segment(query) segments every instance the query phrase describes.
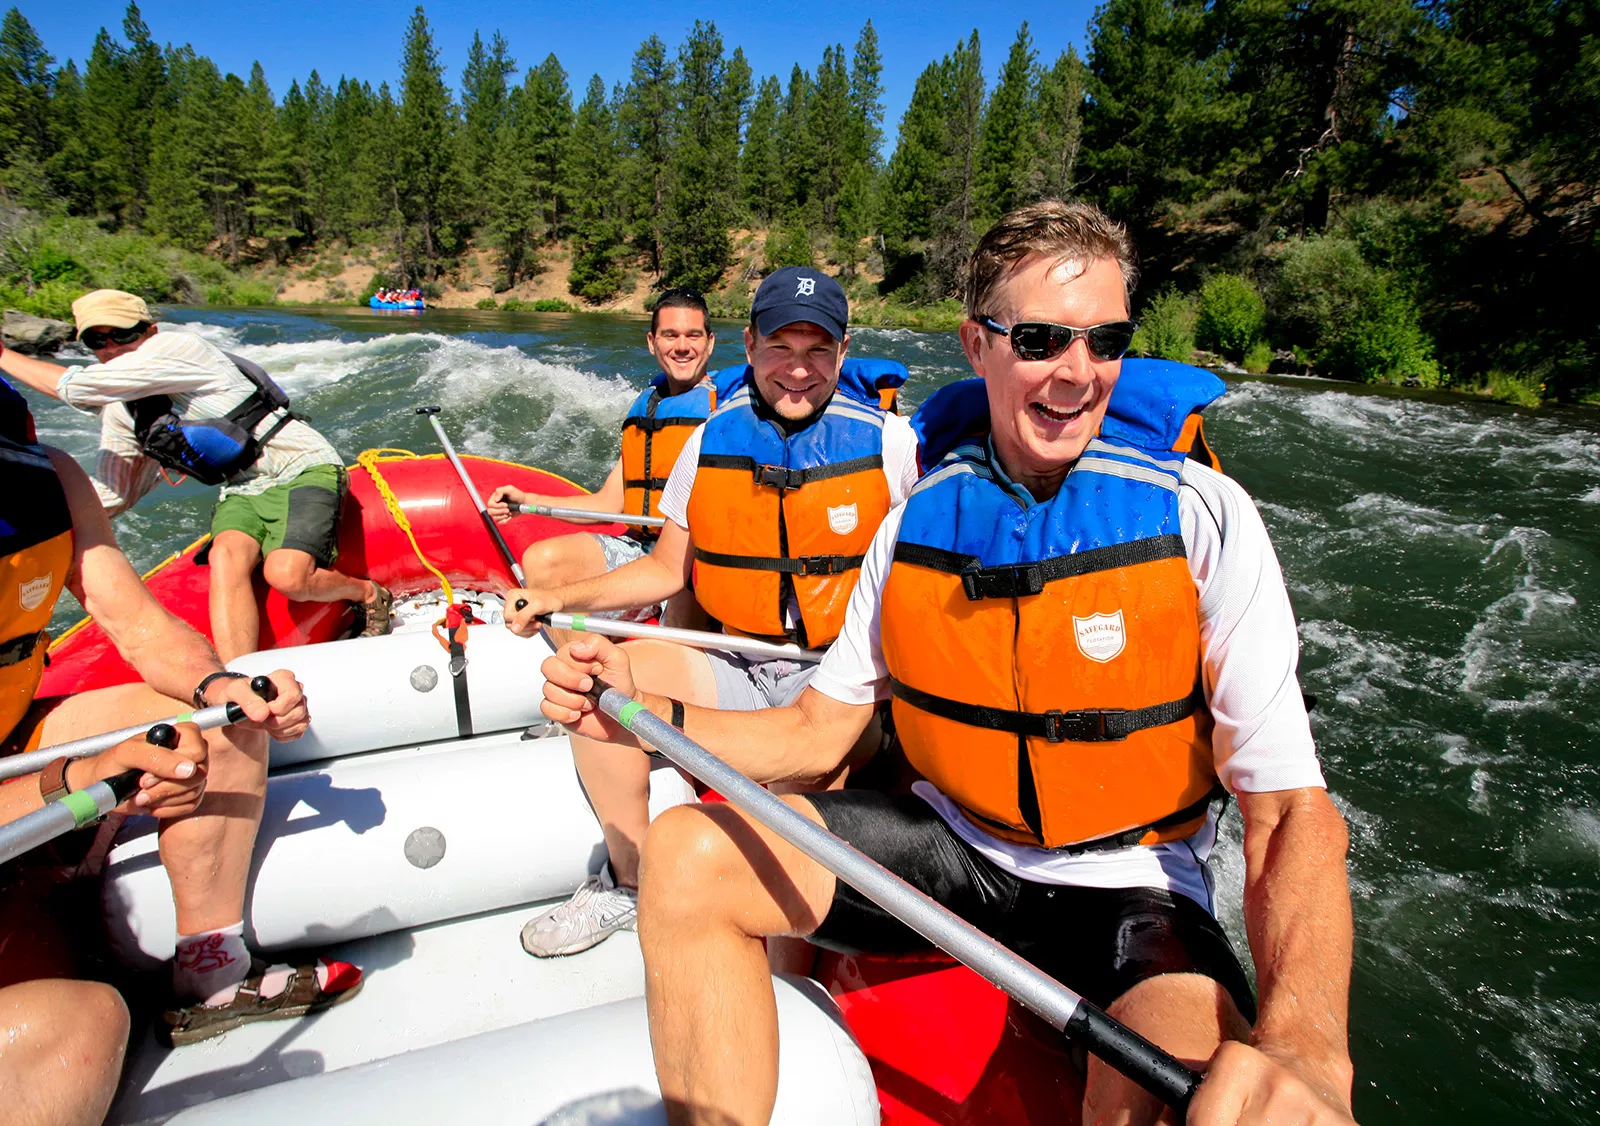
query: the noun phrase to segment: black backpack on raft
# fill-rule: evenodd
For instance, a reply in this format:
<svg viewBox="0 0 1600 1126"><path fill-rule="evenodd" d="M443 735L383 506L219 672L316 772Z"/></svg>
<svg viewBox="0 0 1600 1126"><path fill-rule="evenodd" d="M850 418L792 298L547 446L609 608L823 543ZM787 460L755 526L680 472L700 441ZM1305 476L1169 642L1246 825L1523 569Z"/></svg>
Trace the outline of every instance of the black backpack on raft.
<svg viewBox="0 0 1600 1126"><path fill-rule="evenodd" d="M205 485L219 485L253 465L259 457L263 446L296 416L289 410L290 398L258 364L233 354L223 354L256 388L240 405L221 418L186 420L173 412L170 397L159 394L127 402L143 452L164 467L183 474ZM253 435L256 428L267 416L281 409L284 416L258 439Z"/></svg>

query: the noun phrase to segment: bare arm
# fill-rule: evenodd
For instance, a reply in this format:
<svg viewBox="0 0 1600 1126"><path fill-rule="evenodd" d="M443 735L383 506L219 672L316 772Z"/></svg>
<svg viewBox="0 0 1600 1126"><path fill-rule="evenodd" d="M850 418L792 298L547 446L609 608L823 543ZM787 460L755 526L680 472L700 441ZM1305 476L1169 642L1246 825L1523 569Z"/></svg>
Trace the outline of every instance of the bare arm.
<svg viewBox="0 0 1600 1126"><path fill-rule="evenodd" d="M624 493L622 465L619 459L597 492L576 496L557 496L527 492L511 486L501 486L495 489L486 502L486 506L496 522L503 523L511 517L509 504L540 505L590 511L606 514L616 514L622 511ZM604 519L597 518L596 523L606 523Z"/></svg>
<svg viewBox="0 0 1600 1126"><path fill-rule="evenodd" d="M561 611L569 608L588 611L618 610L648 605L666 600L685 588L691 572L693 559L692 540L688 531L669 520L650 553L603 575L547 590L511 590L506 597L508 627L521 636L530 636L539 630L536 615ZM527 604L520 612L514 608L519 600L526 600Z"/></svg>
<svg viewBox="0 0 1600 1126"><path fill-rule="evenodd" d="M1258 971L1260 1002L1252 1043L1263 1052L1294 1070L1328 1102L1348 1112L1353 1075L1348 1046L1347 1021L1353 938L1352 916L1346 869L1348 834L1344 821L1323 788L1311 788L1237 796L1245 824L1246 876L1244 910L1250 948Z"/></svg>
<svg viewBox="0 0 1600 1126"><path fill-rule="evenodd" d="M685 705L684 733L740 772L762 784L777 782L813 783L834 776L874 716L874 705L848 705L808 687L793 705L743 712ZM659 718L671 721L671 699L636 690L625 650L602 637L586 637L574 641L544 662L545 688L544 715L584 736L624 745L639 745L631 734L595 710L593 702L583 694L592 687L594 675L638 701Z"/></svg>
<svg viewBox="0 0 1600 1126"><path fill-rule="evenodd" d="M61 378L69 369L65 366L23 355L13 350L0 347L0 370L22 382L31 388L53 398L59 398L57 387Z"/></svg>
<svg viewBox="0 0 1600 1126"><path fill-rule="evenodd" d="M74 561L68 587L143 680L158 691L179 700L188 700L200 679L223 668L213 648L201 635L172 615L155 600L118 547L104 510L90 480L77 463L62 451L46 447L63 485L73 519Z"/></svg>

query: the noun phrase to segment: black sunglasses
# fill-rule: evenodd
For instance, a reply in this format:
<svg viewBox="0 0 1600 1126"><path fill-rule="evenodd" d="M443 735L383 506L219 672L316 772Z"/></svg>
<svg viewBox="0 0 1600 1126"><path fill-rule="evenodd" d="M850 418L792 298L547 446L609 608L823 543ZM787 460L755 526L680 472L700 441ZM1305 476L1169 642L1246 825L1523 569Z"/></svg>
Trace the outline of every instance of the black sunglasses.
<svg viewBox="0 0 1600 1126"><path fill-rule="evenodd" d="M1116 321L1080 328L1045 322L1020 322L1008 328L987 316L974 318L981 326L1000 335L1009 337L1013 352L1019 359L1030 361L1050 360L1060 355L1079 337L1083 338L1091 355L1102 362L1120 359L1129 350L1139 322L1128 320Z"/></svg>
<svg viewBox="0 0 1600 1126"><path fill-rule="evenodd" d="M81 341L90 351L97 351L112 343L123 345L131 343L143 336L147 326L142 325L125 328L114 328L104 331L94 328L85 330L80 336Z"/></svg>

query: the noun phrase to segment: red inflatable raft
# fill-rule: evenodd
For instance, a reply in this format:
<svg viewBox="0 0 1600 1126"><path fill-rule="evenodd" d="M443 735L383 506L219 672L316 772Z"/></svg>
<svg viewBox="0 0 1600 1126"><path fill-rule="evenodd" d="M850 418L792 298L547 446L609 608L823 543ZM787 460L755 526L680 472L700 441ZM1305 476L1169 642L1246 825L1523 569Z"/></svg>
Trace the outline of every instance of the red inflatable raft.
<svg viewBox="0 0 1600 1126"><path fill-rule="evenodd" d="M849 958L823 952L815 975L832 992L872 1066L885 1122L891 1126L988 1126L1078 1122L1083 1087L1059 1036L970 971L939 955L917 958ZM418 550L456 586L501 593L515 585L465 488L442 455L418 456L397 452L364 456L353 470L340 530L338 569L382 582L399 597L439 588L438 580L419 559L367 465L374 463L411 527ZM137 679L100 629L85 619L53 644L41 695L69 694ZM350 630L351 613L345 604L291 603L266 587L257 576L261 649L284 648L336 639ZM163 605L209 638L208 580L204 537L148 572L144 582ZM462 459L482 496L503 483L550 496L579 496L584 490L564 478L529 466L466 455ZM573 532L573 524L532 515L510 521L501 531L519 557L533 541ZM621 525L595 525L592 530L620 534Z"/></svg>

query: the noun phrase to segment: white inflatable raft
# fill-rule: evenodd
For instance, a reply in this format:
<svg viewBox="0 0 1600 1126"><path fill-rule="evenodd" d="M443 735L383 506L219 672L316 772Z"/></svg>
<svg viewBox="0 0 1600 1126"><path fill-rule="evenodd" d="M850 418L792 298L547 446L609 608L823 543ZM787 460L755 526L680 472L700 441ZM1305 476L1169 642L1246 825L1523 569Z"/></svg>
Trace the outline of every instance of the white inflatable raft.
<svg viewBox="0 0 1600 1126"><path fill-rule="evenodd" d="M469 629L467 708L459 708L445 650L425 630L438 615L438 598L418 598L403 608L396 634L247 656L232 666L252 673L288 666L306 687L313 723L306 739L271 747L273 769L247 897L246 933L260 952L303 947L362 967L362 994L310 1020L257 1023L189 1047L168 1051L147 1030L136 1034L109 1123L418 1124L657 1124L666 1121L655 1082L643 1001L643 968L636 937L625 931L581 955L544 961L524 954L517 933L528 918L570 894L605 858L602 834L577 781L567 737L537 714L546 645L505 632L494 597L473 595L487 624ZM870 1069L823 989L798 978L776 984L783 1037L776 1123L877 1123L878 1106ZM154 823L131 819L109 857L102 898L115 949L130 965L152 968L172 956L175 926L169 883L156 855ZM695 797L680 775L666 768L651 772L651 813Z"/></svg>

